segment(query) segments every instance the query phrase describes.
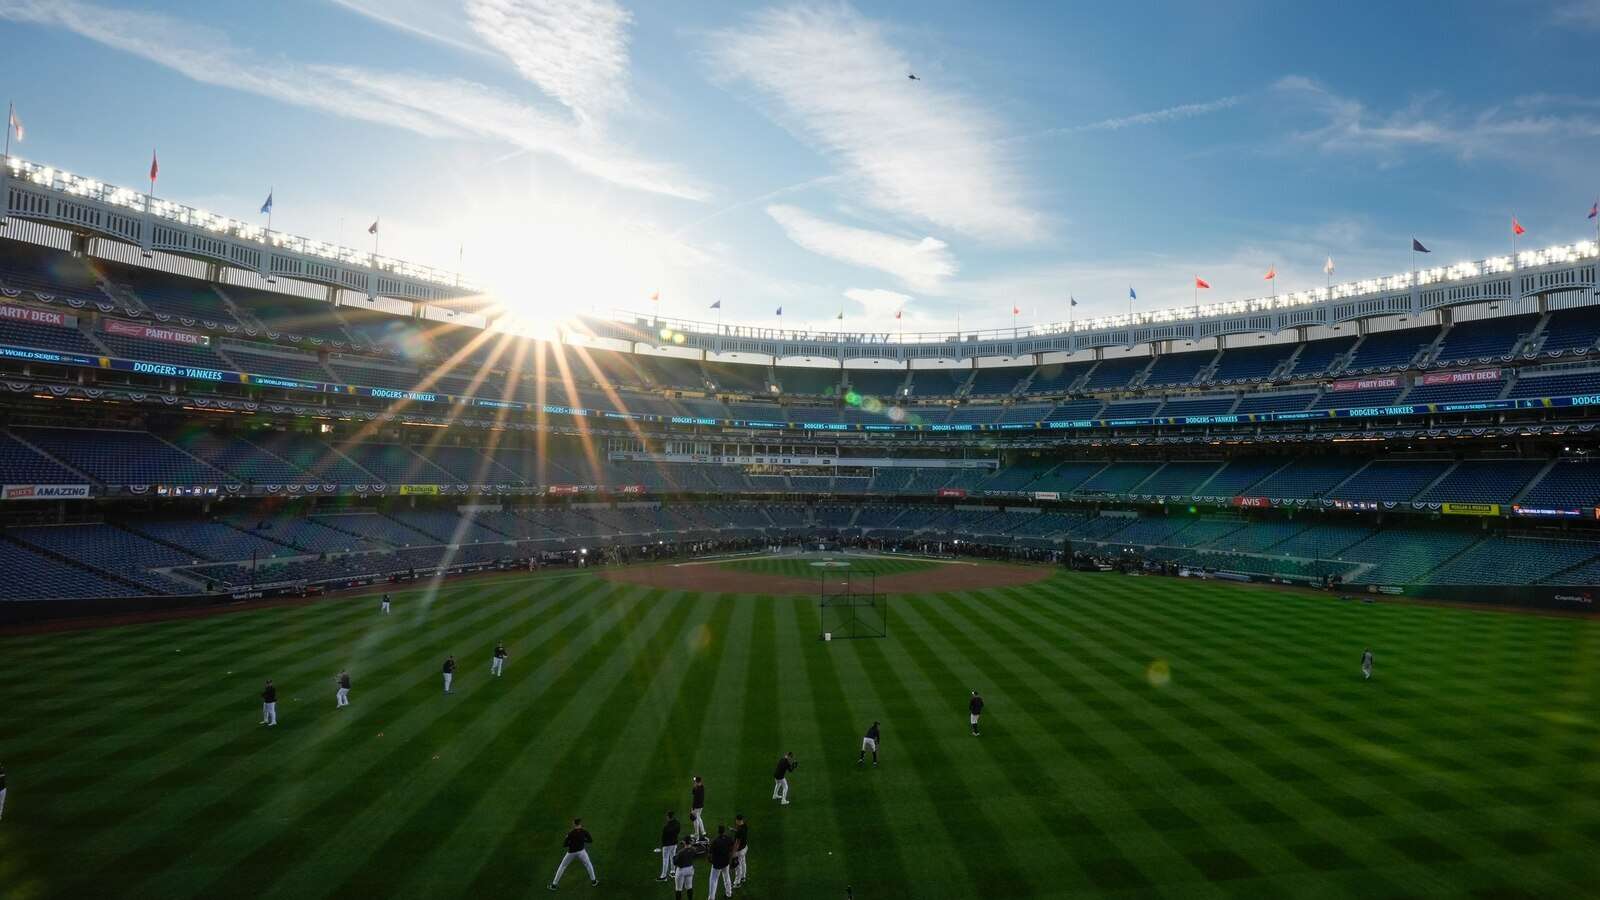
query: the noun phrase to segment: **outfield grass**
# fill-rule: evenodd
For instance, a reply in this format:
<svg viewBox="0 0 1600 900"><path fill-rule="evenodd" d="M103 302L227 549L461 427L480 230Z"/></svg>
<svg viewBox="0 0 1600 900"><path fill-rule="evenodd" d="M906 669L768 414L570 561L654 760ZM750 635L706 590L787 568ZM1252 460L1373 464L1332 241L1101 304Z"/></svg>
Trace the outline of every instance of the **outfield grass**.
<svg viewBox="0 0 1600 900"><path fill-rule="evenodd" d="M586 897L666 897L651 851L664 808L685 809L692 772L707 778L709 820L752 817L751 897L838 898L850 882L858 899L1092 896L1593 896L1600 872L1600 622L1397 605L1368 605L1211 583L1066 573L1028 588L898 599L889 639L819 644L813 599L667 593L579 576L485 580L447 586L434 600L403 592L387 619L368 598L75 634L0 638L0 757L11 774L11 798L0 826L0 893L7 897L513 897L543 895L568 817L581 813L594 834L600 888L570 870L561 893ZM790 808L769 801L772 764L788 748L799 756ZM859 737L872 718L884 721L884 767L857 769ZM258 690L268 675L280 684L280 727L259 728ZM967 734L965 697L976 686L989 700L981 739ZM350 709L335 711L332 677L344 665L355 677ZM441 695L439 666L447 652L462 661L454 696ZM511 648L506 678L488 678L489 654L497 637ZM1356 663L1364 644L1377 652L1377 678L1363 684ZM1155 688L1148 676L1156 659L1168 663L1171 682Z"/></svg>
<svg viewBox="0 0 1600 900"><path fill-rule="evenodd" d="M931 569L941 564L926 559L849 556L830 558L838 565L826 566L814 565L821 560L806 557L766 558L731 561L720 564L721 568L753 574L815 580L827 574L859 576L871 574L880 576L897 575ZM752 587L759 588L759 582Z"/></svg>

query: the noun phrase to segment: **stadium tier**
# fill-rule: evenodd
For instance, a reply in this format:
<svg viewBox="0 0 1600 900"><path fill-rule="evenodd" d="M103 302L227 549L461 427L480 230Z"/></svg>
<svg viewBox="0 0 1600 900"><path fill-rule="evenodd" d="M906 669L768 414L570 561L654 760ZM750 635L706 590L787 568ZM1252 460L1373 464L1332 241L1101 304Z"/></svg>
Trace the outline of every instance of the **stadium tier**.
<svg viewBox="0 0 1600 900"><path fill-rule="evenodd" d="M167 595L269 583L345 583L409 572L523 562L544 554L668 540L780 539L835 532L869 540L966 540L1007 548L1132 547L1152 560L1260 577L1381 583L1566 583L1593 569L1600 477L1591 473L1593 408L1600 405L1600 303L1564 287L1509 303L1369 313L1270 334L1258 324L1197 341L1122 333L1120 341L983 359L1000 334L897 360L810 349L804 366L778 353L744 362L652 344L657 330L588 320L588 338L568 345L512 337L426 315L399 316L357 298L331 303L259 282L204 281L155 262L139 265L0 237L0 477L0 548L52 575L8 586L10 598ZM1493 558L1514 551L1517 565L1496 568Z"/></svg>

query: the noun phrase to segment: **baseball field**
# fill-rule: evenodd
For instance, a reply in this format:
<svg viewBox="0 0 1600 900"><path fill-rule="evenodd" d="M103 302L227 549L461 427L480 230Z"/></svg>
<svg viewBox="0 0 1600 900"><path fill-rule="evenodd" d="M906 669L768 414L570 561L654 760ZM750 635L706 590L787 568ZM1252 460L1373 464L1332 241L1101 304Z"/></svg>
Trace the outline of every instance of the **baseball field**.
<svg viewBox="0 0 1600 900"><path fill-rule="evenodd" d="M1600 621L1394 604L1183 580L993 568L994 587L943 591L939 566L885 566L881 579L923 577L924 588L890 597L887 638L819 642L817 598L775 589L808 579L810 571L781 562L708 565L697 575L614 580L596 572L506 576L396 591L393 615L381 616L375 595L174 621L0 638L0 757L11 786L0 829L0 895L18 900L49 897L494 898L544 896L571 816L584 817L601 884L569 870L559 893L594 898L669 897L654 851L665 810L686 816L691 775L705 777L709 823L751 820L749 897L885 898L1595 896L1600 871ZM788 808L771 801L773 764L788 749L799 758ZM857 766L861 734L874 719L883 722L882 768ZM279 686L279 726L261 727L259 693L267 677ZM987 699L981 738L969 734L965 706L974 688ZM334 676L352 673L351 707L335 709ZM503 679L488 674L497 639L511 654ZM445 655L459 660L453 695L440 690ZM1364 682L1357 664L1366 646L1376 654L1375 678Z"/></svg>

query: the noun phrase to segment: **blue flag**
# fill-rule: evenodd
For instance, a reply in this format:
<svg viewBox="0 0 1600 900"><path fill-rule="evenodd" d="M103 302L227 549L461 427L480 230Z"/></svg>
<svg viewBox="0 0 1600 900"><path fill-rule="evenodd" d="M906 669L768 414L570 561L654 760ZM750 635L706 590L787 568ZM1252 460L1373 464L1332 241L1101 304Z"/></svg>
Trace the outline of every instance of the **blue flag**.
<svg viewBox="0 0 1600 900"><path fill-rule="evenodd" d="M1137 296L1134 288L1130 285L1128 296L1130 300L1136 300Z"/></svg>
<svg viewBox="0 0 1600 900"><path fill-rule="evenodd" d="M1413 238L1412 245L1412 249L1414 252L1431 253L1431 251L1415 238Z"/></svg>
<svg viewBox="0 0 1600 900"><path fill-rule="evenodd" d="M721 301L719 300L710 305L710 309L716 310L720 310L722 306Z"/></svg>
<svg viewBox="0 0 1600 900"><path fill-rule="evenodd" d="M1078 300L1077 302L1074 296L1073 298L1069 298L1071 307L1076 307L1078 304Z"/></svg>
<svg viewBox="0 0 1600 900"><path fill-rule="evenodd" d="M780 305L777 309L775 314L780 317L781 317L783 313L783 309Z"/></svg>
<svg viewBox="0 0 1600 900"><path fill-rule="evenodd" d="M269 192L269 194L262 206L260 210L260 214L269 214L272 212L273 204L273 192Z"/></svg>

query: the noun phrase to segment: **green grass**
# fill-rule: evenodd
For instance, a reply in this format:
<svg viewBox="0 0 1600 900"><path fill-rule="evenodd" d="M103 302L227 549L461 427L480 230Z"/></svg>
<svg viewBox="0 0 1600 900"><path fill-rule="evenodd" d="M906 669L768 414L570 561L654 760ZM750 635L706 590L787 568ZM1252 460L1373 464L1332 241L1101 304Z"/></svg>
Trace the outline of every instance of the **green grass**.
<svg viewBox="0 0 1600 900"><path fill-rule="evenodd" d="M870 574L881 576L896 575L934 568L940 564L929 560L910 558L853 557L835 557L836 562L847 562L847 566L819 566L812 564L818 561L810 558L767 558L732 561L720 564L721 568L754 574L805 579L817 579L824 574L860 576Z"/></svg>
<svg viewBox="0 0 1600 900"><path fill-rule="evenodd" d="M685 809L691 773L706 776L711 822L752 817L751 897L840 898L848 881L859 898L1593 896L1600 872L1600 622L1397 605L1366 605L1210 583L1067 573L1029 588L897 598L888 639L818 643L813 599L669 593L604 582L591 575L450 584L435 599L403 592L387 619L369 598L64 635L0 638L0 754L12 781L0 834L0 893L7 897L524 897L544 894L567 818L581 813L595 835L600 889L569 872L563 894L607 898L664 896L651 850L665 808ZM790 808L770 803L771 765L788 748L800 757ZM884 767L857 769L859 736L872 718L884 721ZM280 683L280 727L259 728L257 693L267 675ZM968 736L964 702L974 686L989 700L982 738ZM353 707L334 710L332 676L344 665L354 673ZM449 651L462 662L455 696L440 694L439 664ZM487 660L497 637L512 651L506 678L490 680ZM1363 684L1356 663L1364 644L1377 651L1377 678ZM1170 664L1171 683L1153 688L1146 670L1158 658Z"/></svg>

